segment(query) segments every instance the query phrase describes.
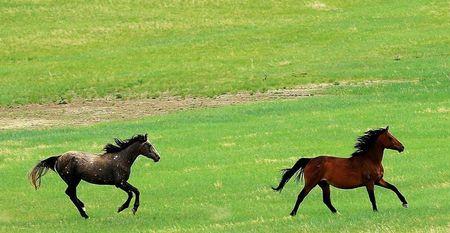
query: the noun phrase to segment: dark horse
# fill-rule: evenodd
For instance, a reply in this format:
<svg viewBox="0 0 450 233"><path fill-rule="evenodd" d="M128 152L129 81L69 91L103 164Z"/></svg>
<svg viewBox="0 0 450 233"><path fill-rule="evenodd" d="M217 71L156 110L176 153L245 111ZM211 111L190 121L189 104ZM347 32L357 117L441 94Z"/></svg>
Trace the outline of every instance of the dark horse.
<svg viewBox="0 0 450 233"><path fill-rule="evenodd" d="M321 156L313 158L302 158L297 161L292 168L284 169L280 184L273 190L281 191L285 185L294 174L298 173L298 178L304 177L305 183L304 187L298 196L296 203L290 215L295 216L300 204L310 191L318 184L323 191L323 203L334 213L338 212L331 203L330 194L330 184L337 188L346 189L351 189L364 186L366 187L374 211L377 211L376 202L374 192L374 186L377 185L391 190L396 193L405 208L407 208L407 202L404 197L394 185L390 184L383 179L383 171L382 161L384 149L391 149L400 152L404 152L404 146L389 132L388 127L374 130L369 130L362 136L358 138L355 146L356 150L350 158L340 158L328 156Z"/></svg>
<svg viewBox="0 0 450 233"><path fill-rule="evenodd" d="M129 195L123 206L119 207L118 212L128 208L134 192L136 197L132 211L134 215L139 205L139 190L127 182L130 175L132 165L138 156L141 155L152 159L156 162L160 161L160 156L154 146L147 141L147 134L144 135L137 135L127 140L115 139L116 145L108 144L104 147L105 154L96 155L80 152L67 152L61 155L50 157L41 161L33 168L29 174L29 178L33 186L38 189L40 185L42 176L50 169L58 173L68 186L65 192L70 198L83 218L89 218L87 214L83 202L77 198L76 188L82 179L90 183L104 185L114 185L123 190Z"/></svg>

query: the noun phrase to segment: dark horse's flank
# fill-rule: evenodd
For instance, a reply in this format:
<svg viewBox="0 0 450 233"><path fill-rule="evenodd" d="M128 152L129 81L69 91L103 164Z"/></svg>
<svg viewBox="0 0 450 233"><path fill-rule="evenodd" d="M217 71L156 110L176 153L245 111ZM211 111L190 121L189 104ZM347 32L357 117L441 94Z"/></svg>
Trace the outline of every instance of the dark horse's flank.
<svg viewBox="0 0 450 233"><path fill-rule="evenodd" d="M377 185L392 190L396 194L406 209L408 203L404 197L394 185L390 184L383 179L383 170L382 161L384 149L391 149L400 152L404 151L404 146L389 132L388 127L374 130L369 130L362 136L358 138L355 146L356 150L350 158L340 158L328 156L321 156L313 158L302 158L297 161L292 168L284 169L282 178L280 184L273 190L281 191L285 185L294 174L298 172L298 178L304 177L305 183L304 187L298 196L296 203L290 215L295 216L300 204L310 191L318 184L323 191L323 203L334 213L338 212L331 203L330 194L330 184L337 188L346 189L351 189L364 186L366 187L374 211L377 211L377 209L374 192L374 186Z"/></svg>
<svg viewBox="0 0 450 233"><path fill-rule="evenodd" d="M137 211L139 204L139 190L127 182L130 175L132 165L138 156L141 155L152 159L156 162L160 161L160 157L154 146L147 141L147 134L143 135L137 135L127 140L115 139L116 145L108 144L104 147L105 153L100 155L96 155L80 152L67 152L61 155L50 157L40 162L33 168L29 174L29 178L34 187L38 189L40 185L42 176L50 169L58 173L68 186L65 192L70 198L80 213L82 217L88 218L83 202L77 198L76 188L82 179L90 183L104 185L114 185L123 190L129 195L123 206L119 207L118 212L128 208L134 192L135 196L134 206L132 210L133 214Z"/></svg>

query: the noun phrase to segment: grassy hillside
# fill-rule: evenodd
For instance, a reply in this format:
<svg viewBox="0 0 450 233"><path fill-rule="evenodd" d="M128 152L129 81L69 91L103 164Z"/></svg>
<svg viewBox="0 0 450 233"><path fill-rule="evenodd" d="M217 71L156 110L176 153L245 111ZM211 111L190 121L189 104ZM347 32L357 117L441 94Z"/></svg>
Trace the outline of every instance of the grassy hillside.
<svg viewBox="0 0 450 233"><path fill-rule="evenodd" d="M163 94L212 96L226 92L248 91L261 91L271 88L280 88L312 82L332 82L345 80L390 79L407 79L444 77L448 71L449 31L449 1L416 1L403 0L393 1L171 1L0 1L0 106L20 104L56 102L61 99L120 98L153 97Z"/></svg>
<svg viewBox="0 0 450 233"><path fill-rule="evenodd" d="M3 177L0 183L0 232L36 232L87 231L168 232L334 232L349 231L448 232L450 219L449 179L450 175L448 160L450 133L450 104L448 79L440 79L408 83L401 83L368 87L350 88L334 87L327 95L288 101L270 102L182 112L164 116L146 118L138 121L99 124L88 127L25 131L0 131L0 173ZM365 188L347 191L332 189L332 201L342 215L332 215L322 202L320 190L316 189L306 198L295 219L288 216L300 189L299 184L290 183L280 195L269 188L279 180L279 169L289 166L300 156L316 156L324 154L349 155L356 137L368 128L390 125L392 132L407 148L403 154L386 150L384 161L386 179L398 187L410 203L410 209L404 209L393 192L379 188L375 190L380 212L373 213ZM79 186L79 196L85 203L91 219L83 221L64 193L65 186L57 175L50 173L43 179L42 189L35 192L26 179L26 173L40 158L70 150L97 151L114 136L127 137L135 133L148 132L163 157L158 165L142 157L135 164L130 183L141 189L141 206L137 215L133 217L130 210L118 215L115 210L127 197L122 191L108 186L96 186L83 183Z"/></svg>

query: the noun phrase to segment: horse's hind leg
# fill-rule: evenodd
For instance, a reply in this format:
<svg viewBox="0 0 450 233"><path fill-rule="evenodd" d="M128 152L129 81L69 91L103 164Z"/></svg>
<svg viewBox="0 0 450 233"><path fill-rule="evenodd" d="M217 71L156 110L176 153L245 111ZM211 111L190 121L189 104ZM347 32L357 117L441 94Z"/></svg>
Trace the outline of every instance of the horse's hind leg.
<svg viewBox="0 0 450 233"><path fill-rule="evenodd" d="M129 187L122 184L118 184L117 187L125 191L128 195L128 197L124 204L122 206L118 208L118 212L120 212L129 207L130 202L133 196L131 189Z"/></svg>
<svg viewBox="0 0 450 233"><path fill-rule="evenodd" d="M337 211L334 207L331 202L330 193L330 186L326 181L322 181L317 184L321 187L323 194L323 201L328 208L329 208L332 213L336 213Z"/></svg>
<svg viewBox="0 0 450 233"><path fill-rule="evenodd" d="M75 179L77 180L72 180L71 182L67 182L68 184L68 186L65 192L69 197L74 204L78 210L81 216L87 219L89 217L86 213L84 208L84 204L77 198L76 192L76 188L80 181L80 179Z"/></svg>
<svg viewBox="0 0 450 233"><path fill-rule="evenodd" d="M290 214L291 216L295 216L300 205L303 200L314 187L318 184L321 179L321 170L319 170L315 169L321 166L319 165L318 165L314 167L305 166L304 173L305 186L304 187L298 196L294 207ZM310 169L307 168L309 167Z"/></svg>
<svg viewBox="0 0 450 233"><path fill-rule="evenodd" d="M317 184L315 183L312 185L305 184L305 186L300 193L297 198L297 200L293 209L290 214L291 216L295 216L301 203L303 200L307 195L314 187Z"/></svg>

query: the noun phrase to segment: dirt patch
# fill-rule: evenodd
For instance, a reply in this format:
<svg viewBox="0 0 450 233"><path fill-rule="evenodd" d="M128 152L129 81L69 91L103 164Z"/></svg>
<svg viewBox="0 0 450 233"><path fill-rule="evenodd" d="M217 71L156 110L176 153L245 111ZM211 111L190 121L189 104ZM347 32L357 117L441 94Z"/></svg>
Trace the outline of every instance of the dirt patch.
<svg viewBox="0 0 450 233"><path fill-rule="evenodd" d="M189 97L185 98L177 97L163 97L155 99L127 100L96 100L92 101L76 102L65 104L34 104L9 108L5 107L0 108L0 129L46 128L56 126L79 125L88 125L94 123L122 119L135 119L151 115L165 114L179 110L208 107L215 107L263 100L286 99L298 98L312 95L316 92L331 85L329 84L322 84L320 85L311 85L303 86L292 89L270 91L263 93L249 93L227 94L218 96L214 98L197 98Z"/></svg>
<svg viewBox="0 0 450 233"><path fill-rule="evenodd" d="M301 86L291 89L273 90L262 93L250 93L246 92L242 93L221 95L214 98L208 98L204 97L198 98L189 97L185 98L177 97L163 97L155 99L127 100L105 100L81 101L65 104L46 104L40 105L36 104L13 107L0 107L0 130L11 129L27 129L44 128L73 125L86 125L101 122L124 119L137 119L145 116L165 114L179 110L230 105L266 100L287 99L293 99L311 96L319 93L334 84L316 84ZM369 85L379 83L384 83L387 81L371 81L362 83L340 83L340 85Z"/></svg>

